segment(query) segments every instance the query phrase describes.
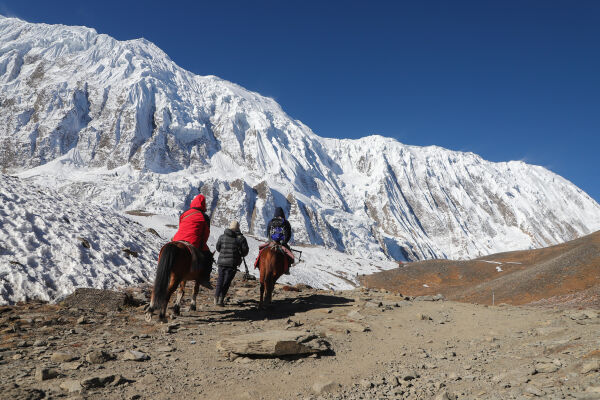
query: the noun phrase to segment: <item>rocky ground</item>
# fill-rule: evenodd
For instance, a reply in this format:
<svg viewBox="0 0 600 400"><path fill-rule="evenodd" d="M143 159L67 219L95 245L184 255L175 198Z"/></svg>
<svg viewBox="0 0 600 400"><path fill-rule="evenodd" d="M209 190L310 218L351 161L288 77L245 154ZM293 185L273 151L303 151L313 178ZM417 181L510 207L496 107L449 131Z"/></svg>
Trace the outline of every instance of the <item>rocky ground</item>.
<svg viewBox="0 0 600 400"><path fill-rule="evenodd" d="M148 290L132 290L127 297L122 293L79 291L60 305L32 303L0 307L0 391L2 399L71 398L102 399L169 399L173 398L244 399L517 399L535 398L554 399L600 399L600 343L598 333L599 322L598 311L500 305L494 307L445 301L441 296L408 297L384 291L363 289L343 292L318 291L306 287L277 289L271 310L257 311L258 290L255 281L244 282L236 279L226 308L214 307L206 290L200 294L198 311L187 311L167 324L145 322L143 310Z"/></svg>

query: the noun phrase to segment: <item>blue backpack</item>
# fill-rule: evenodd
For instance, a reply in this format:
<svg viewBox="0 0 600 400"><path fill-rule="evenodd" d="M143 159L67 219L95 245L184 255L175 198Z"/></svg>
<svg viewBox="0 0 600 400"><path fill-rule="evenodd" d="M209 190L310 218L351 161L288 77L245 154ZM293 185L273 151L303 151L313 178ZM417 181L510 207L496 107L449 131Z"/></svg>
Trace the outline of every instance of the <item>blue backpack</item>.
<svg viewBox="0 0 600 400"><path fill-rule="evenodd" d="M277 218L273 220L270 231L270 239L276 242L283 242L285 238L284 227L284 220L280 218Z"/></svg>

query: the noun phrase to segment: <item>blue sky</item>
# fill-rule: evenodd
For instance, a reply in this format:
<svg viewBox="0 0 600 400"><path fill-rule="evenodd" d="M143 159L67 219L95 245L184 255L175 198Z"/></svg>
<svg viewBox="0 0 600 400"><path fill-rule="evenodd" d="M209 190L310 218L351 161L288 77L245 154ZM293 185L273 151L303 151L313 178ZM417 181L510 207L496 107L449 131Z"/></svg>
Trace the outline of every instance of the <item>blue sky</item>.
<svg viewBox="0 0 600 400"><path fill-rule="evenodd" d="M455 150L472 151L491 161L521 160L546 167L575 183L598 201L600 197L600 170L597 153L600 146L600 1L256 1L225 1L154 2L102 1L0 1L0 14L19 17L28 21L88 26L122 40L144 37L158 45L179 65L201 75L213 74L276 99L289 115L308 124L319 136L353 138L379 133L413 145L437 145Z"/></svg>

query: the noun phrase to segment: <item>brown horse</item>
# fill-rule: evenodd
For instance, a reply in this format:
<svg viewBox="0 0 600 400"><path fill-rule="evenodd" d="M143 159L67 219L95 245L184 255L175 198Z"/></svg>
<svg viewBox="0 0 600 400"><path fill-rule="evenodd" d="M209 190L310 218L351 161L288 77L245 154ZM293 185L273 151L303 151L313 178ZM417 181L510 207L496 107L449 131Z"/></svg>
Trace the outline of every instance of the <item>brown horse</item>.
<svg viewBox="0 0 600 400"><path fill-rule="evenodd" d="M146 320L150 322L155 309L159 309L159 320L164 321L165 319L166 309L171 296L179 284L180 289L173 307L173 311L174 315L178 315L180 311L180 303L183 297L186 282L193 279L195 282L190 309L196 311L196 299L201 282L208 281L213 260L213 256L207 257L202 252L196 252L198 258L198 268L194 270L192 265L193 259L192 250L188 244L179 241L166 243L160 250L156 276L149 307L146 313Z"/></svg>
<svg viewBox="0 0 600 400"><path fill-rule="evenodd" d="M259 308L263 308L263 299L266 306L271 303L274 286L277 280L284 272L286 255L282 245L276 244L271 244L261 252L259 261L260 281L260 297Z"/></svg>

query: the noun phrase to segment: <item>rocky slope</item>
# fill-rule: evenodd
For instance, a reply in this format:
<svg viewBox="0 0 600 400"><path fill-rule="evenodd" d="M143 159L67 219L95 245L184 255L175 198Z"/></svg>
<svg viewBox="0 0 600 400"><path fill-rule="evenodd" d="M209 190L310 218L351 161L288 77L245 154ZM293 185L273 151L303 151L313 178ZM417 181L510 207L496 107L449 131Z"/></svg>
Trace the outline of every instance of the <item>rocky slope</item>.
<svg viewBox="0 0 600 400"><path fill-rule="evenodd" d="M590 235L558 245L541 249L500 253L468 261L446 260L428 260L406 264L396 268L363 277L361 282L368 287L398 291L412 295L428 295L441 293L453 300L490 304L494 303L525 304L533 302L556 306L573 303L590 306L600 307L600 275L598 271L600 264L600 230Z"/></svg>
<svg viewBox="0 0 600 400"><path fill-rule="evenodd" d="M357 290L333 293L302 288L300 292L276 290L272 310L265 312L256 310L258 293L256 283L236 281L230 293L232 297L225 308L214 308L203 289L200 294L198 312L185 312L169 324L146 323L143 318L144 294L133 290L133 299L139 306L128 305L123 296L103 294L96 298L76 293L59 306L34 303L0 308L0 391L4 398L19 399L54 398L68 396L92 399L189 398L350 400L399 399L591 399L600 399L600 369L597 333L600 318L595 310L566 311L510 306L495 307L413 298L379 291ZM310 335L321 337L320 343L330 350L301 355L293 354L304 347L284 338ZM224 342L248 343L234 352L223 350ZM265 339L262 343L249 341L249 334ZM268 352L269 343L281 343Z"/></svg>
<svg viewBox="0 0 600 400"><path fill-rule="evenodd" d="M546 169L519 162L490 163L471 153L456 152L436 147L411 147L376 135L355 141L320 138L302 123L289 117L275 101L213 76L197 76L175 65L163 51L144 39L119 41L85 27L33 24L0 15L0 164L3 169L60 189L66 195L92 200L119 210L142 208L161 214L176 215L200 191L208 195L215 224L225 226L230 219L239 218L243 231L262 237L266 223L276 206L285 207L295 228L295 241L379 259L467 258L507 250L541 247L568 240L600 229L600 206L576 186Z"/></svg>

